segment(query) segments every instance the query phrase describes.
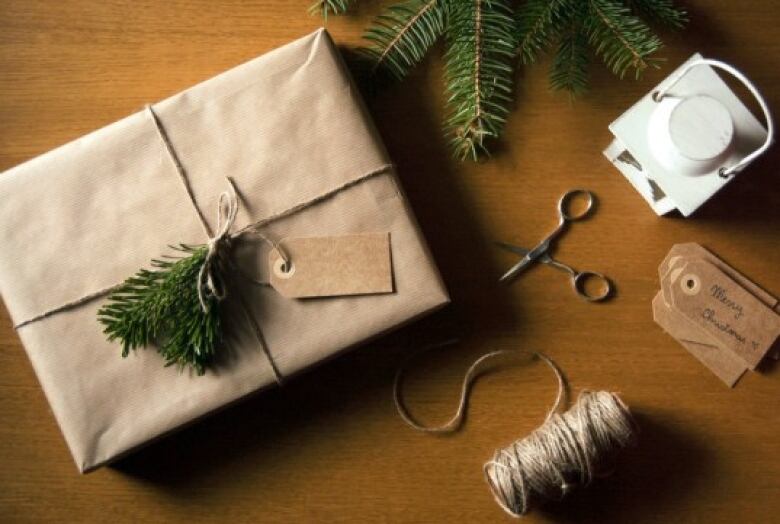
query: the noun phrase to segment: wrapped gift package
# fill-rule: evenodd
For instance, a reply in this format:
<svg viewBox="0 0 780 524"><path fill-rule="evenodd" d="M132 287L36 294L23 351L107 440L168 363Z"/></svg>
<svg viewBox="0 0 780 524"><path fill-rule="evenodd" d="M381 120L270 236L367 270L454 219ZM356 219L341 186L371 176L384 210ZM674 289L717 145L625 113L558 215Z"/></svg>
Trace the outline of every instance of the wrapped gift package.
<svg viewBox="0 0 780 524"><path fill-rule="evenodd" d="M149 111L143 110L16 167L0 175L0 292L80 472L91 470L230 403L277 383L274 366L284 379L448 303L448 295L377 134L333 42L323 29L152 105L188 178L189 193L179 177ZM265 342L263 350L250 324L240 317L230 296L224 301L230 341L225 355L204 376L165 365L163 359L153 348L139 349L122 359L120 342L108 342L96 315L110 289L177 244L204 244L206 240L197 212L216 230L218 200L226 185L225 176L231 177L241 200L235 228L277 216L263 227L264 236L277 239L387 233L391 247L392 293L295 299L284 297L272 288L243 283L240 292ZM235 253L241 267L261 274L267 270L268 244L243 238Z"/></svg>

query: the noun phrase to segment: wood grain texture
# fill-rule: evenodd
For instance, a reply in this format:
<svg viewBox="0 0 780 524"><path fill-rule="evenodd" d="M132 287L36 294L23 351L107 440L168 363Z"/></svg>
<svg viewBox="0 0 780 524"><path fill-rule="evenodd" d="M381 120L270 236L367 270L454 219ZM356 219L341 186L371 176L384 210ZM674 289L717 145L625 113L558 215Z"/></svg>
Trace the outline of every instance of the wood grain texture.
<svg viewBox="0 0 780 524"><path fill-rule="evenodd" d="M494 451L537 427L554 396L554 380L542 365L519 366L489 374L476 386L467 423L460 433L443 439L416 433L403 425L391 405L391 377L410 344L460 335L463 344L424 356L409 378L407 392L419 417L434 422L450 415L463 371L474 357L491 349L518 348L545 351L565 369L575 387L619 391L636 413L643 430L639 446L622 456L616 475L528 517L527 522L775 522L780 514L780 382L776 366L746 377L733 392L652 322L651 301L658 289L657 266L674 242L698 241L768 289L780 294L780 183L777 176L778 148L756 163L692 219L659 219L600 153L611 139L606 126L676 65L696 51L734 63L758 85L773 108L780 108L780 3L767 0L689 0L693 24L683 35L666 35L668 65L638 81L617 81L600 67L592 71L592 92L573 103L548 89L545 63L525 69L517 79L519 96L504 141L490 162L479 165L451 161L442 136L441 60L438 52L406 82L374 96L368 103L454 299L448 310L308 373L284 387L245 401L95 473L79 477L5 310L0 319L0 521L223 522L345 521L364 522L496 522L504 518L484 483L480 466ZM309 0L137 0L0 0L0 171L12 166L315 29L321 22L306 15ZM601 271L614 279L619 292L613 301L597 306L576 299L563 275L546 267L533 268L509 288L499 288L495 279L514 259L491 246L497 238L529 246L554 226L556 198L575 185L592 189L600 198L595 217L572 228L560 242L557 257L579 268ZM356 46L363 28L384 2L363 0L355 15L327 21L337 43Z"/></svg>

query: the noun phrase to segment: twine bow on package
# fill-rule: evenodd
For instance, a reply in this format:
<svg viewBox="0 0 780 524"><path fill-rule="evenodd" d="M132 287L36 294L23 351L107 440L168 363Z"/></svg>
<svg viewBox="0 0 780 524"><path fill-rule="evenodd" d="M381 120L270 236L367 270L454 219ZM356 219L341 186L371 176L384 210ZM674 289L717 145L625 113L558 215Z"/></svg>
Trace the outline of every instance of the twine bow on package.
<svg viewBox="0 0 780 524"><path fill-rule="evenodd" d="M143 444L245 396L275 384L323 360L446 304L448 295L395 176L384 149L328 33L323 29L191 88L0 175L0 292L80 471L92 470ZM143 336L138 313L152 314L165 301L131 302L148 286L178 285L173 306L210 329L200 331L169 315ZM203 356L217 336L221 350L211 359ZM193 367L165 364L181 364L186 355ZM172 277L160 285L165 270Z"/></svg>

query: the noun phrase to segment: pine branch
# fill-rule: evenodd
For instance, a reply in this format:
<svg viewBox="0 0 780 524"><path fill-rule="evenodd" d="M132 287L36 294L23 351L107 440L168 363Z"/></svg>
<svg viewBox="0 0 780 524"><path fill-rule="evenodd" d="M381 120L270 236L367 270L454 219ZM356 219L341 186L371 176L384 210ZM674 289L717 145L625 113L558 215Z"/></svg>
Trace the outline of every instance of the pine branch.
<svg viewBox="0 0 780 524"><path fill-rule="evenodd" d="M565 90L575 96L587 90L588 80L588 69L589 57L588 40L579 23L574 23L570 28L568 32L562 36L559 46L550 71L550 83L553 89L560 90Z"/></svg>
<svg viewBox="0 0 780 524"><path fill-rule="evenodd" d="M445 129L456 157L476 159L487 152L487 140L500 136L512 101L512 81L516 56L525 64L533 63L541 53L553 47L557 48L550 71L550 86L577 95L587 89L590 47L613 73L622 78L632 68L638 78L646 68L657 65L659 60L651 56L662 48L662 42L650 28L648 22L679 28L688 21L687 12L672 0L525 0L514 3L510 0L401 0L381 13L363 36L371 43L361 50L358 72L364 72L371 80L368 87L376 87L378 78L385 75L401 81L443 34L446 38L445 73L448 96ZM344 12L353 0L319 0L312 9L326 14Z"/></svg>
<svg viewBox="0 0 780 524"><path fill-rule="evenodd" d="M572 3L578 0L527 0L523 6L517 11L518 53L524 64L533 63L540 52L551 46L561 27L565 27L570 23L571 15L574 10Z"/></svg>
<svg viewBox="0 0 780 524"><path fill-rule="evenodd" d="M317 0L309 7L309 13L313 15L321 14L326 21L328 16L331 13L335 15L341 14L347 11L352 0Z"/></svg>
<svg viewBox="0 0 780 524"><path fill-rule="evenodd" d="M644 17L653 22L677 29L683 28L688 21L688 15L685 9L680 7L675 6L673 0L628 0L628 3L633 13Z"/></svg>
<svg viewBox="0 0 780 524"><path fill-rule="evenodd" d="M120 339L123 345L122 356L127 357L130 351L156 343L158 351L166 360L166 365L192 366L200 376L205 373L205 368L212 360L220 342L221 324L217 299L207 295L208 311L203 313L198 296L198 276L207 254L207 247L182 245L174 248L188 255L184 257L152 261L153 270L143 269L125 281L123 285L109 295L107 304L98 310L98 319L105 326L104 331L110 341Z"/></svg>
<svg viewBox="0 0 780 524"><path fill-rule="evenodd" d="M663 46L661 42L645 23L631 13L630 9L615 0L588 0L589 8L584 27L590 42L596 53L614 73L622 78L629 69L634 68L637 79L643 70L657 62L649 57Z"/></svg>
<svg viewBox="0 0 780 524"><path fill-rule="evenodd" d="M372 25L364 34L364 38L373 44L361 50L373 61L372 74L381 70L386 71L397 80L402 80L414 66L418 64L432 45L436 42L443 32L445 19L445 7L441 0L410 0L390 7L376 17Z"/></svg>
<svg viewBox="0 0 780 524"><path fill-rule="evenodd" d="M485 138L498 137L503 127L511 100L513 67L511 63L516 49L511 10L506 0L461 0L451 4L447 31L446 74L449 113L446 123L447 132L452 135L451 144L456 157L477 159L482 154L487 152L484 142Z"/></svg>

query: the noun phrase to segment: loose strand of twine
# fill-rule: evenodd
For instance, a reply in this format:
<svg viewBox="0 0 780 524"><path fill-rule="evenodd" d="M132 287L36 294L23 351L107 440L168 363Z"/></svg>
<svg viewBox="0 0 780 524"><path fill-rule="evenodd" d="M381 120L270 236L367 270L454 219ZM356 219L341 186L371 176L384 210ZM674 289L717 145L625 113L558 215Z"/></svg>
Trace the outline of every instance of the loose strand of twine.
<svg viewBox="0 0 780 524"><path fill-rule="evenodd" d="M495 452L494 457L484 465L483 469L486 480L496 501L506 513L518 519L535 506L547 501L560 500L575 487L588 485L595 477L606 473L606 465L619 450L634 442L638 429L627 407L616 393L582 391L573 406L565 412L559 413L567 398L568 384L561 370L554 361L542 353L519 350L501 350L487 353L476 360L469 368L464 378L457 410L451 419L439 426L427 426L416 421L405 406L400 388L405 370L405 363L400 366L395 377L393 391L396 409L405 423L416 430L428 433L447 433L455 431L461 426L465 415L469 393L474 382L484 370L485 363L500 356L515 355L530 356L543 361L553 370L558 382L558 395L543 424L528 435ZM422 351L452 344L454 340L426 347Z"/></svg>
<svg viewBox="0 0 780 524"><path fill-rule="evenodd" d="M427 426L417 421L411 414L405 404L401 391L401 387L407 364L413 359L430 350L453 345L459 341L452 339L440 343L428 345L408 358L398 369L395 376L393 387L394 400L397 411L406 424L419 431L429 433L448 433L453 432L460 428L464 420L470 391L477 377L486 370L486 363L502 356L523 356L540 359L547 364L554 373L558 382L558 391L552 407L547 415L547 419L553 416L561 407L566 402L568 389L568 385L564 375L552 359L541 353L519 350L500 350L487 353L478 358L468 369L463 380L457 409L454 415L444 424L436 426Z"/></svg>

